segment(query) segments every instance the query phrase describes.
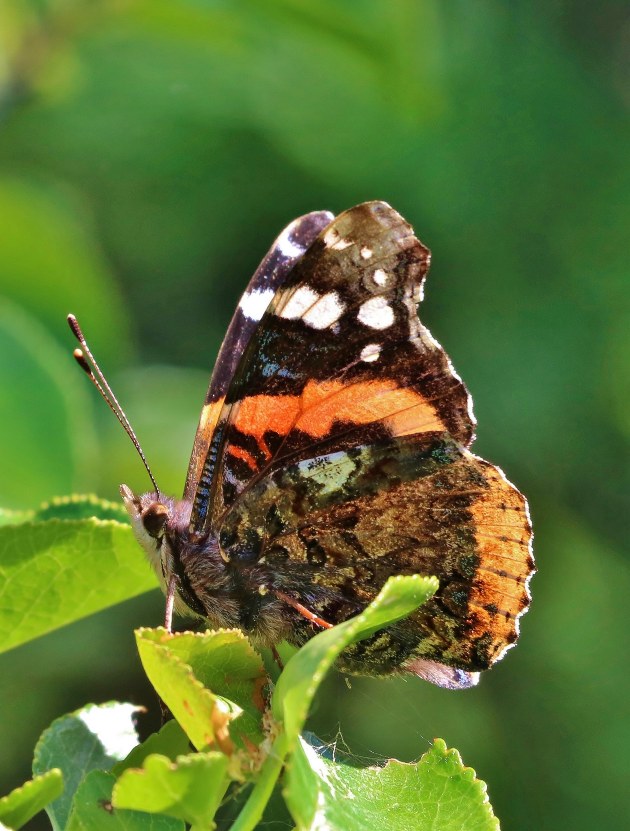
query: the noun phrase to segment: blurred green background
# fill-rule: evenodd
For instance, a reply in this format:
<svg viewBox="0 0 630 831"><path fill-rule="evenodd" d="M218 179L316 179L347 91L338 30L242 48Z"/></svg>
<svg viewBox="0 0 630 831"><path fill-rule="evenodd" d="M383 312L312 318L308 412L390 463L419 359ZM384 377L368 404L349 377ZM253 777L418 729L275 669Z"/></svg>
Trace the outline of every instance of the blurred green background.
<svg viewBox="0 0 630 831"><path fill-rule="evenodd" d="M54 495L86 490L116 499L120 481L140 491L149 485L129 442L72 361L66 312L76 313L136 429L162 489L179 494L210 369L237 297L273 238L292 217L315 208L339 211L367 199L386 199L402 212L434 254L422 317L445 347L473 393L479 422L477 453L500 464L531 500L539 570L519 646L471 692L448 693L415 679L384 682L331 678L311 722L323 739L344 742L360 760L417 759L433 736L443 736L488 783L492 803L506 830L614 828L627 819L630 592L627 524L630 342L622 256L627 252L628 193L627 68L623 58L629 27L622 2L566 0L515 3L424 0L99 0L3 0L0 11L0 506L29 508ZM127 699L155 706L134 653L131 626L159 622L164 604L157 593L101 614L0 658L0 792L28 777L33 742L53 718L90 700Z"/></svg>

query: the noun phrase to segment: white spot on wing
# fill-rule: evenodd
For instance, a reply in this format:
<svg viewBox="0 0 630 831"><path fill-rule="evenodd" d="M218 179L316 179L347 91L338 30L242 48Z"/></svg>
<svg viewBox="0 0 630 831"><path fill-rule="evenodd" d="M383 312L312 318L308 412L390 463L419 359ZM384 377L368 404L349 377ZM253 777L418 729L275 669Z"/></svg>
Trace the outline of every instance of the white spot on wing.
<svg viewBox="0 0 630 831"><path fill-rule="evenodd" d="M343 250L354 243L350 240L340 238L339 231L335 228L329 228L324 235L323 240L326 247L335 250Z"/></svg>
<svg viewBox="0 0 630 831"><path fill-rule="evenodd" d="M315 329L325 329L337 321L343 313L345 308L336 292L329 292L320 297L311 308L306 311L302 318L305 323Z"/></svg>
<svg viewBox="0 0 630 831"><path fill-rule="evenodd" d="M358 313L357 318L359 322L368 327L379 330L386 329L394 323L394 313L392 308L384 297L378 296L365 301L361 306Z"/></svg>
<svg viewBox="0 0 630 831"><path fill-rule="evenodd" d="M280 317L291 320L301 318L306 311L319 299L320 295L308 286L300 286L289 299L285 306L280 310Z"/></svg>
<svg viewBox="0 0 630 831"><path fill-rule="evenodd" d="M362 361L367 362L371 362L375 361L379 358L381 350L381 345L376 343L372 343L365 346L360 353L360 357Z"/></svg>
<svg viewBox="0 0 630 831"><path fill-rule="evenodd" d="M388 274L382 269L377 269L374 271L373 278L375 283L380 286L385 286L388 280Z"/></svg>
<svg viewBox="0 0 630 831"><path fill-rule="evenodd" d="M256 322L261 320L273 297L274 292L271 288L265 289L255 289L242 295L239 306L245 317Z"/></svg>
<svg viewBox="0 0 630 831"><path fill-rule="evenodd" d="M281 233L277 240L276 245L280 252L287 258L292 258L301 256L304 252L304 247L298 245L292 241L291 237L295 229L296 222L294 221Z"/></svg>
<svg viewBox="0 0 630 831"><path fill-rule="evenodd" d="M361 248L360 253L362 258L366 260L370 259L373 254L372 250L369 247L365 246Z"/></svg>

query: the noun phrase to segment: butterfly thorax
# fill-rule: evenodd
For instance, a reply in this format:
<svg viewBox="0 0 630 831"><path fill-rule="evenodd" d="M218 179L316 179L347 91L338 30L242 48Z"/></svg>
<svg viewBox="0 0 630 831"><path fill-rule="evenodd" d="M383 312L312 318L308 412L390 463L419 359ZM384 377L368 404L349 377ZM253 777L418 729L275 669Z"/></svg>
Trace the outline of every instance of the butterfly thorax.
<svg viewBox="0 0 630 831"><path fill-rule="evenodd" d="M190 531L189 524L191 505L189 499L177 500L150 492L137 496L124 484L120 489L134 532L165 592L171 575L176 575L175 608L180 615L203 618L214 628L240 628L258 645L272 645L286 637L288 629L286 606L269 590L274 580L269 568L258 563L255 550L248 558L246 549L241 546L239 559L232 562L221 549L217 536L212 530L199 535Z"/></svg>

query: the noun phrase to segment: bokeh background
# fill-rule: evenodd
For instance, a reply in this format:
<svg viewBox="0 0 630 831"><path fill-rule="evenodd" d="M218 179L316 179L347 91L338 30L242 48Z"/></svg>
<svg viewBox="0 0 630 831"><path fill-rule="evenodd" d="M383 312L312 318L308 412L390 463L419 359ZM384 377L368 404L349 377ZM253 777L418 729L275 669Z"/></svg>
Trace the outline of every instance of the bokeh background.
<svg viewBox="0 0 630 831"><path fill-rule="evenodd" d="M179 494L210 369L239 293L277 232L299 213L324 208L337 212L367 199L387 199L410 221L434 255L422 315L473 392L479 424L477 452L502 466L531 499L539 570L519 646L471 692L448 693L418 681L329 680L311 724L324 740L341 742L361 761L419 758L433 736L443 736L488 783L491 800L506 830L618 828L627 820L630 591L627 525L630 343L626 285L628 195L627 66L623 59L630 32L622 2L570 0L528 2L407 0L4 0L0 11L0 506L29 508L54 495L85 491L116 499L120 481L145 489L146 477L125 435L73 363L65 313L76 313L140 437L162 489ZM154 705L133 650L132 626L160 622L163 600L155 593L82 622L0 657L0 791L27 778L34 741L52 719L91 700L126 699Z"/></svg>

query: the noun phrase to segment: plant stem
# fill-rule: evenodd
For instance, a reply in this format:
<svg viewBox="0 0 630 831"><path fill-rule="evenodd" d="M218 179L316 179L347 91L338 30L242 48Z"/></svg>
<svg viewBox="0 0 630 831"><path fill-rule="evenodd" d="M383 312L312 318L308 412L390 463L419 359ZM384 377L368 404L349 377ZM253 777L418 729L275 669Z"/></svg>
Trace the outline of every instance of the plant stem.
<svg viewBox="0 0 630 831"><path fill-rule="evenodd" d="M283 767L288 749L288 743L284 732L275 739L268 757L262 766L257 780L248 799L239 815L231 827L231 831L254 831L261 819Z"/></svg>

